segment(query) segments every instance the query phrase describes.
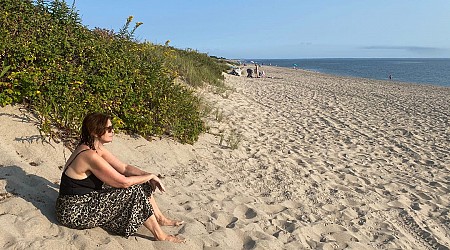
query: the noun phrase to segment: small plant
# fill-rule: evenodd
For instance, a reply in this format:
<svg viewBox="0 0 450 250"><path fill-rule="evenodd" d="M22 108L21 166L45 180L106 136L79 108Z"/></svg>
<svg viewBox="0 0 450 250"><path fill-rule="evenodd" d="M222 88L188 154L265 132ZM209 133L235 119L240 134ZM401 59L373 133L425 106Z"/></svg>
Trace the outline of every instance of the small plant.
<svg viewBox="0 0 450 250"><path fill-rule="evenodd" d="M214 107L213 104L210 103L205 101L203 98L200 104L200 112L202 117L205 118L209 116L213 111Z"/></svg>
<svg viewBox="0 0 450 250"><path fill-rule="evenodd" d="M216 108L215 113L215 120L218 122L222 122L224 117L223 112L223 111L218 108Z"/></svg>
<svg viewBox="0 0 450 250"><path fill-rule="evenodd" d="M222 93L222 97L226 99L228 99L231 93L231 91L226 91Z"/></svg>
<svg viewBox="0 0 450 250"><path fill-rule="evenodd" d="M223 131L220 131L219 135L220 137L219 145L222 146L222 144L224 141L224 135Z"/></svg>
<svg viewBox="0 0 450 250"><path fill-rule="evenodd" d="M237 130L232 130L230 133L229 137L227 139L227 144L229 148L233 150L237 149L242 140L242 135L239 133L235 131Z"/></svg>

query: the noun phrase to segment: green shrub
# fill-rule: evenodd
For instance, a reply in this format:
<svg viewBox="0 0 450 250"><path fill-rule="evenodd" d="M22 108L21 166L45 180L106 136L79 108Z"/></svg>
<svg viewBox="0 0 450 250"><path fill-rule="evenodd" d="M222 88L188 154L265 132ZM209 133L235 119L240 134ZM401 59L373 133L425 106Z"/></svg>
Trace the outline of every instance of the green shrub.
<svg viewBox="0 0 450 250"><path fill-rule="evenodd" d="M118 32L98 28L90 30L83 26L76 11L60 0L50 2L23 0L3 0L0 9L0 57L2 68L0 72L0 106L23 102L38 113L41 122L40 129L43 134L54 136L54 128L64 132L65 136L74 137L79 133L81 121L86 114L93 111L105 112L112 115L114 124L122 130L147 136L160 135L169 135L184 143L193 143L205 128L199 112L200 101L188 87L174 82L178 76L193 87L202 86L206 83L218 86L224 83L222 73L226 65L206 55L190 50L181 50L165 45L157 45L135 41L133 37L134 32L142 23L137 23L131 28L132 17L128 18L123 28Z"/></svg>

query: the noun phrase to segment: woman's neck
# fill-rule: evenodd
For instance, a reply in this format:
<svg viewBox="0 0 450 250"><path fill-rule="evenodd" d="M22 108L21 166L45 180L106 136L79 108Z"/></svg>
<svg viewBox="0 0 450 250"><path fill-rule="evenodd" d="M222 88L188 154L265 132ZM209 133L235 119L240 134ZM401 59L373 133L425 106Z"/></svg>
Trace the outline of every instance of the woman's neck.
<svg viewBox="0 0 450 250"><path fill-rule="evenodd" d="M103 145L99 140L95 139L94 142L94 146L96 150L101 150L101 148Z"/></svg>

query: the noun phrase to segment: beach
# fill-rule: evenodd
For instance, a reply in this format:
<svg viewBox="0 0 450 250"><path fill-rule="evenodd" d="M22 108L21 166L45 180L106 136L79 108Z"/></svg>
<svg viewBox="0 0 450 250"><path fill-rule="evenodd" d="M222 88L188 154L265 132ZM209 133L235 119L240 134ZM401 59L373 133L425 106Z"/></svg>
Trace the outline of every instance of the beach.
<svg viewBox="0 0 450 250"><path fill-rule="evenodd" d="M37 118L18 105L0 108L0 221L1 225L0 247L4 249L294 249L449 249L450 243L450 88L435 86L334 76L294 69L262 66L267 78L250 78L225 74L227 91L218 93L205 89L197 91L212 109L207 121L209 129L194 145L184 145L167 138L156 138L150 142L141 137L118 133L108 148L123 161L151 172L161 174L167 190L164 194L157 192L155 198L164 214L187 222L181 227L163 227L166 231L186 238L186 243L178 244L154 241L152 235L143 227L128 239L110 234L102 229L76 230L63 227L57 222L54 210L62 168L71 151L60 143L44 141L38 132Z"/></svg>

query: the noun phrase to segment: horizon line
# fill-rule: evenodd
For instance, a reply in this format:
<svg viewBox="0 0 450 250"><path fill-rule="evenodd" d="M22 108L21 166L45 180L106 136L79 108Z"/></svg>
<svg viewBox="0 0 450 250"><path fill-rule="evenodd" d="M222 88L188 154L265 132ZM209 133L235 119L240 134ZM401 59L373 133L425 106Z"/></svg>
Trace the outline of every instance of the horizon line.
<svg viewBox="0 0 450 250"><path fill-rule="evenodd" d="M228 58L226 59L233 60L295 60L316 59L450 59L450 57L307 57L303 58Z"/></svg>

